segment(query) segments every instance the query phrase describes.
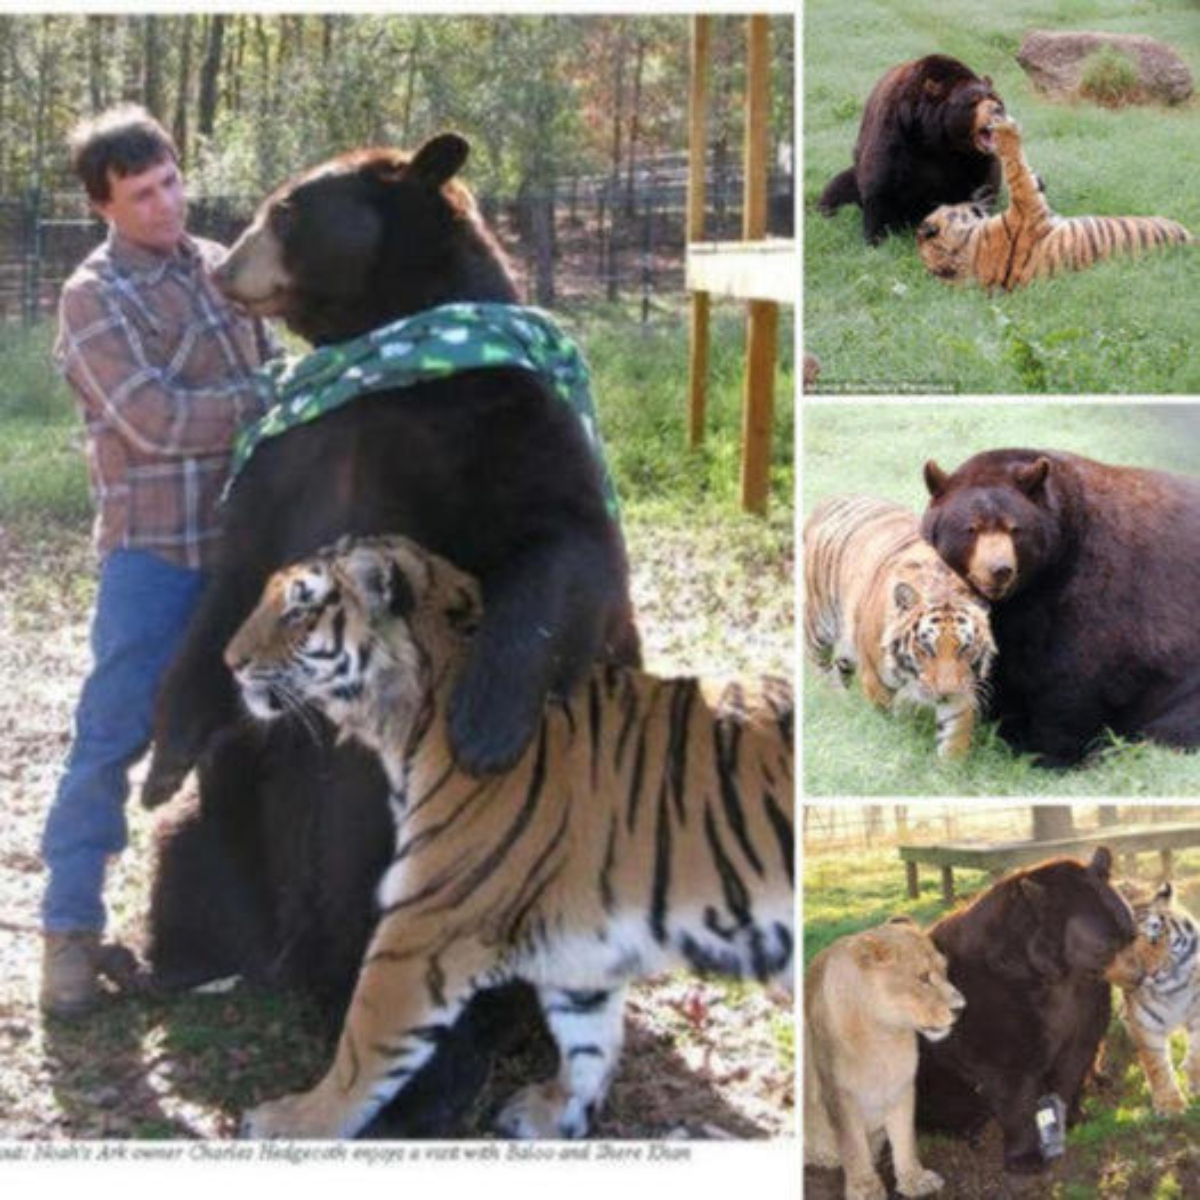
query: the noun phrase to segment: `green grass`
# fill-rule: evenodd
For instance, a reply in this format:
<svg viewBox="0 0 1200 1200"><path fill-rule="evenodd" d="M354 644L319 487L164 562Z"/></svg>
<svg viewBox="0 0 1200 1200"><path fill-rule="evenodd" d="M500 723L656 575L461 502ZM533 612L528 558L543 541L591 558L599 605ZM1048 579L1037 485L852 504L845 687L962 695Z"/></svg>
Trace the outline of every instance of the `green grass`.
<svg viewBox="0 0 1200 1200"><path fill-rule="evenodd" d="M1034 28L1078 28L1149 34L1171 43L1195 69L1200 65L1200 25L1188 0L1083 0L1052 6L1033 0L981 7L962 0L863 0L851 5L815 0L805 6L805 349L822 360L821 389L835 392L1104 393L1191 393L1200 391L1200 359L1194 353L1195 330L1200 326L1200 255L1193 246L1036 283L1014 294L990 297L977 288L952 288L925 273L910 236L892 236L876 249L863 244L859 209L846 207L829 221L816 214L815 202L829 177L849 165L864 100L887 67L935 51L959 57L980 74L988 74L1024 130L1028 159L1045 181L1052 206L1061 214L1168 215L1200 234L1200 190L1193 185L1194 147L1200 139L1200 105L1108 108L1053 102L1035 92L1014 58L1024 32Z"/></svg>
<svg viewBox="0 0 1200 1200"><path fill-rule="evenodd" d="M739 521L744 322L737 305L717 309L712 328L707 437L697 451L687 450L687 315L679 305L661 309L643 326L625 306L596 306L572 310L563 320L584 347L594 374L593 388L610 462L627 519L692 523L697 506L703 505L707 519ZM0 521L37 532L46 521L78 525L91 511L84 464L82 426L67 388L49 364L53 329L45 323L30 330L0 328L0 461ZM794 379L790 317L781 322L771 477L772 528L790 531L794 476L792 452Z"/></svg>
<svg viewBox="0 0 1200 1200"><path fill-rule="evenodd" d="M1009 402L988 404L953 402L901 404L809 401L805 406L802 512L809 513L820 499L839 493L861 492L894 500L922 511L927 498L920 470L930 457L949 471L979 450L1004 446L1042 447L1071 451L1112 462L1194 472L1200 447L1200 406ZM1011 752L988 726L979 731L971 755L951 764L936 759L930 717L898 718L875 710L856 689L839 693L812 669L805 669L803 747L806 792L810 795L1027 795L1031 796L1194 795L1200 792L1200 757L1142 744L1113 748L1095 764L1066 773L1041 771Z"/></svg>

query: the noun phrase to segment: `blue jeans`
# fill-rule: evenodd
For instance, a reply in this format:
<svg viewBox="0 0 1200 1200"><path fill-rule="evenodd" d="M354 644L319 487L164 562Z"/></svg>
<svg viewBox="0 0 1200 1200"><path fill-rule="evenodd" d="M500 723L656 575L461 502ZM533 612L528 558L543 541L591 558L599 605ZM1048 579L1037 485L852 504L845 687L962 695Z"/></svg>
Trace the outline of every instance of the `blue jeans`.
<svg viewBox="0 0 1200 1200"><path fill-rule="evenodd" d="M43 926L46 931L103 930L106 916L102 895L107 858L126 848L127 834L124 807L129 791L128 770L146 751L151 737L153 708L161 677L178 647L206 580L202 573L174 565L144 550L116 549L103 560L91 632L94 666L84 685L75 716L75 736L43 834L42 853L49 874L43 900Z"/></svg>

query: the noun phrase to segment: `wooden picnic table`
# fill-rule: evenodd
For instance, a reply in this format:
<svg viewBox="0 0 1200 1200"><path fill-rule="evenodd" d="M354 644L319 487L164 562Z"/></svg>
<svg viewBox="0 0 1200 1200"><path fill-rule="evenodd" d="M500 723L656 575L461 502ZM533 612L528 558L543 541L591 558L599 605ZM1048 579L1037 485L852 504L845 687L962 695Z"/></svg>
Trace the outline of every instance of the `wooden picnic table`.
<svg viewBox="0 0 1200 1200"><path fill-rule="evenodd" d="M1200 845L1200 823L1165 823L1133 827L1111 826L1067 838L1042 841L1017 840L1002 842L971 840L930 844L901 845L897 849L906 869L908 895L915 899L919 896L918 867L922 863L941 867L943 898L948 905L955 900L953 870L955 866L985 870L995 879L1011 870L1062 855L1087 856L1098 846L1107 846L1115 856L1126 856L1126 872L1133 873L1137 853L1155 851L1160 854L1164 878L1172 877L1174 850Z"/></svg>

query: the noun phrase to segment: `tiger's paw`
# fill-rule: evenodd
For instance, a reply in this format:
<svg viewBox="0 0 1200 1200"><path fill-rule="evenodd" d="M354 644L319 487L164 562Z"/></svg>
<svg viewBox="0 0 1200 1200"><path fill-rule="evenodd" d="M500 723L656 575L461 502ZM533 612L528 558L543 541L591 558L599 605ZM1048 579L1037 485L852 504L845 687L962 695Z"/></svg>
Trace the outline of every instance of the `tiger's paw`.
<svg viewBox="0 0 1200 1200"><path fill-rule="evenodd" d="M578 1139L586 1136L589 1124L588 1115L584 1105L575 1097L568 1095L556 1080L523 1088L512 1097L496 1118L495 1127L504 1136L520 1140L551 1139Z"/></svg>
<svg viewBox="0 0 1200 1200"><path fill-rule="evenodd" d="M911 1174L899 1177L897 1181L897 1190L901 1196L914 1198L927 1196L941 1190L944 1186L944 1179L935 1171L923 1167Z"/></svg>
<svg viewBox="0 0 1200 1200"><path fill-rule="evenodd" d="M1152 1095L1152 1104L1155 1112L1161 1115L1170 1115L1182 1113L1187 1110L1188 1104L1184 1096L1177 1090L1169 1091L1165 1089Z"/></svg>
<svg viewBox="0 0 1200 1200"><path fill-rule="evenodd" d="M316 1102L313 1091L286 1095L259 1105L244 1114L239 1131L239 1137L249 1140L338 1138L342 1135L339 1123L331 1119L331 1114Z"/></svg>
<svg viewBox="0 0 1200 1200"><path fill-rule="evenodd" d="M1020 147L1020 128L1016 121L1006 114L999 114L989 122L988 128L1000 150Z"/></svg>

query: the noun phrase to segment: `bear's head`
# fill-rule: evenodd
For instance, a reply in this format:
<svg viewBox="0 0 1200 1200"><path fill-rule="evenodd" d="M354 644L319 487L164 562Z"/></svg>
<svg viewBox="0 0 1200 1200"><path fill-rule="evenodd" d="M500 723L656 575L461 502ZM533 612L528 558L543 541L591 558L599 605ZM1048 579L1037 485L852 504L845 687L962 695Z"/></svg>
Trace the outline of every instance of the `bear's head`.
<svg viewBox="0 0 1200 1200"><path fill-rule="evenodd" d="M1132 909L1122 896L1110 885L1112 857L1107 847L1098 847L1087 865L1070 859L1053 860L1009 876L991 890L1002 935L984 949L985 956L996 971L1011 976L1055 980L1077 973L1100 978L1124 948L1133 943L1137 931Z"/></svg>
<svg viewBox="0 0 1200 1200"><path fill-rule="evenodd" d="M991 602L1006 600L1028 584L1060 553L1061 533L1055 475L1057 468L1053 454L1027 450L998 450L976 455L949 475L932 460L925 464L924 478L932 499L922 521L922 534L945 562Z"/></svg>
<svg viewBox="0 0 1200 1200"><path fill-rule="evenodd" d="M914 128L919 128L927 142L940 138L944 147L962 153L995 154L995 141L990 127L993 121L1005 112L1003 103L995 92L990 77L977 75L958 60L940 55L930 55L914 64L916 95Z"/></svg>
<svg viewBox="0 0 1200 1200"><path fill-rule="evenodd" d="M316 345L345 340L421 310L451 301L516 301L517 294L503 254L487 230L469 190L454 178L469 154L468 143L455 133L443 133L432 138L411 155L391 149L367 149L350 152L312 169L279 188L261 204L253 220L214 272L214 280L226 297L259 316L281 317L290 328Z"/></svg>

